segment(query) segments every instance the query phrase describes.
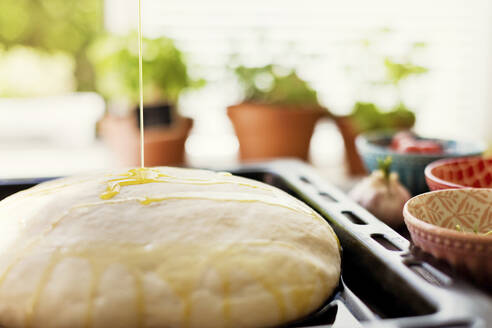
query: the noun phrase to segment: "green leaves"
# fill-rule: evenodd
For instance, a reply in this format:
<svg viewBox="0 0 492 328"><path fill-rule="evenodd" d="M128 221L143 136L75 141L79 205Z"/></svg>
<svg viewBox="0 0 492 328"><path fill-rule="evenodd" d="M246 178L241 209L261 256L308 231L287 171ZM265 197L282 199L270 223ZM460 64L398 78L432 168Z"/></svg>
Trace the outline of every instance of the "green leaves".
<svg viewBox="0 0 492 328"><path fill-rule="evenodd" d="M128 99L136 104L139 98L138 67L138 37L136 32L126 36L105 35L96 40L89 49L89 57L95 69L96 75L96 87L106 98L117 99ZM168 102L172 104L176 103L180 94L185 88L202 86L203 81L194 81L189 76L183 55L176 47L171 39L163 37L156 39L143 38L143 58L144 98L147 102L158 101Z"/></svg>
<svg viewBox="0 0 492 328"><path fill-rule="evenodd" d="M354 106L352 115L360 131L366 131L382 129L404 129L411 128L415 123L415 116L413 112L409 110L404 103L401 101L388 112L383 112L374 103L357 102ZM384 65L386 72L386 80L382 83L391 84L397 87L401 81L413 75L418 75L426 73L428 69L422 66L415 65L409 62L401 63L396 62L387 57L384 60ZM418 45L419 48L424 45Z"/></svg>
<svg viewBox="0 0 492 328"><path fill-rule="evenodd" d="M385 124L382 118L382 114L379 108L373 103L357 102L354 106L352 113L352 116L357 126L360 131L366 131L385 128L384 127Z"/></svg>
<svg viewBox="0 0 492 328"><path fill-rule="evenodd" d="M384 64L386 71L386 75L388 82L393 83L391 84L397 85L404 79L412 75L417 75L427 73L428 69L422 66L415 65L410 62L399 63L392 60L387 56L384 60Z"/></svg>
<svg viewBox="0 0 492 328"><path fill-rule="evenodd" d="M401 102L394 107L393 107L391 111L385 113L384 117L385 124L384 128L403 129L408 129L414 126L416 120L415 115L404 103Z"/></svg>
<svg viewBox="0 0 492 328"><path fill-rule="evenodd" d="M378 169L382 171L385 179L387 182L389 179L391 166L392 164L392 160L391 156L387 156L384 160L379 158L377 159L378 165Z"/></svg>
<svg viewBox="0 0 492 328"><path fill-rule="evenodd" d="M313 107L318 105L317 93L305 81L300 78L294 70L281 67L270 64L262 67L252 67L238 66L234 71L245 92L244 101L277 105L302 106L306 106Z"/></svg>
<svg viewBox="0 0 492 328"><path fill-rule="evenodd" d="M372 103L361 102L357 102L354 106L351 116L356 124L359 131L363 132L375 130L392 129L407 129L412 127L415 122L415 115L402 103L400 103L387 112L383 112L379 107Z"/></svg>
<svg viewBox="0 0 492 328"><path fill-rule="evenodd" d="M0 42L11 45L16 43L21 40L26 39L33 29L33 19L31 11L30 12L31 5L28 0L2 0L0 3Z"/></svg>
<svg viewBox="0 0 492 328"><path fill-rule="evenodd" d="M385 93L392 92L396 100L392 107L383 110L376 104L368 102L360 102L355 103L351 116L356 124L360 132L382 129L407 129L412 127L415 122L415 116L404 103L403 91L406 86L405 82L411 78L420 76L428 72L428 68L415 64L415 60L418 60L417 54L427 47L427 43L420 41L412 42L406 45L404 51L392 51L392 55L386 52L391 41L390 36L396 37L397 36L391 28L384 27L373 32L372 36L361 40L359 45L364 54L363 56L368 58L367 62L381 70L377 75L369 77L363 77L367 88L364 93L370 95L374 89L378 95L377 88L381 88ZM346 71L352 74L357 73L357 71L349 67ZM398 47L401 47L401 40L398 40ZM370 99L374 99L371 94Z"/></svg>
<svg viewBox="0 0 492 328"><path fill-rule="evenodd" d="M0 25L0 42L10 45L21 44L42 48L48 50L60 50L74 54L81 51L90 39L102 30L102 0L1 0L0 5L0 22L5 22Z"/></svg>
<svg viewBox="0 0 492 328"><path fill-rule="evenodd" d="M103 0L0 0L0 44L5 44L8 48L19 45L29 46L52 52L62 51L74 57L77 65L76 73L80 90L91 90L93 82L92 70L85 56L86 47L103 29Z"/></svg>

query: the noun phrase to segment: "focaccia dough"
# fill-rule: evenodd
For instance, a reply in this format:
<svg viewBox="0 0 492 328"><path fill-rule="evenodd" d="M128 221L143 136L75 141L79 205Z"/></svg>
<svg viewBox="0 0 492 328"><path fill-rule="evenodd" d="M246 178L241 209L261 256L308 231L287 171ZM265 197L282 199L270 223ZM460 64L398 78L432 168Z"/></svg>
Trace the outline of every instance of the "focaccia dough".
<svg viewBox="0 0 492 328"><path fill-rule="evenodd" d="M332 293L338 283L340 272L340 254L336 236L325 220L303 203L274 187L228 174L197 170L162 167L158 168L113 171L50 181L11 196L0 202L0 326L33 328L122 327L259 327L274 326L306 316L322 304Z"/></svg>

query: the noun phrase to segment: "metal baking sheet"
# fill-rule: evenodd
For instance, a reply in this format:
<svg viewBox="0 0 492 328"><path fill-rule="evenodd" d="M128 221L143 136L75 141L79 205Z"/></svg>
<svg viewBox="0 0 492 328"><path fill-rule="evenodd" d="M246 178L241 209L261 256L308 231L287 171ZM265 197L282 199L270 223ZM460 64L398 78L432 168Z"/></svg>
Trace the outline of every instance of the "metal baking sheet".
<svg viewBox="0 0 492 328"><path fill-rule="evenodd" d="M340 285L333 297L321 308L311 315L287 326L290 327L352 327L451 328L477 328L492 327L492 286L478 285L464 275L453 271L450 267L413 247L404 228L398 232L390 228L368 212L350 200L345 194L323 179L307 164L292 160L270 162L238 166L227 170L235 174L267 183L280 188L303 201L319 212L333 227L339 238L343 249L342 274ZM31 180L0 180L0 199L12 193L27 188L47 179L42 178Z"/></svg>

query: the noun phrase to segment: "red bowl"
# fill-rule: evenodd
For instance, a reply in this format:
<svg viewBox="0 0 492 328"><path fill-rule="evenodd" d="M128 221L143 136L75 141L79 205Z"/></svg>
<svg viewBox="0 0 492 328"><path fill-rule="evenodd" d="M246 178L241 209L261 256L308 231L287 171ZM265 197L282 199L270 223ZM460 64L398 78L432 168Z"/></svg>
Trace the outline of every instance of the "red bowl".
<svg viewBox="0 0 492 328"><path fill-rule="evenodd" d="M433 162L426 166L425 171L425 176L427 184L431 190L451 189L472 187L477 188L492 188L492 159L485 159L479 155L475 157L472 157L445 159Z"/></svg>

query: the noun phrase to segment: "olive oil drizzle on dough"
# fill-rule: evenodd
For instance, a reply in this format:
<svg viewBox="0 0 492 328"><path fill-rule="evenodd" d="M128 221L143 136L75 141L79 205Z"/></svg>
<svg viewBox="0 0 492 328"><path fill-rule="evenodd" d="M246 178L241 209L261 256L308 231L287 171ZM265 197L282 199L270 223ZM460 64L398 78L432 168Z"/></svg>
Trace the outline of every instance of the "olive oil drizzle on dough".
<svg viewBox="0 0 492 328"><path fill-rule="evenodd" d="M120 178L110 179L107 183L107 188L105 192L100 195L100 198L105 200L113 198L116 195L120 193L121 187L125 186L160 182L159 177L164 175L159 173L156 169L142 168L137 168L135 169L130 169L127 173L122 175Z"/></svg>
<svg viewBox="0 0 492 328"><path fill-rule="evenodd" d="M158 169L144 168L135 168L128 171L128 172L120 175L116 178L108 180L106 191L101 194L100 198L104 200L111 199L120 193L122 187L126 186L151 183L175 183L182 184L203 185L226 184L232 184L250 188L258 189L272 192L276 189L258 184L247 183L234 180L228 180L227 177L231 174L219 173L216 175L224 178L220 179L208 179L186 178L182 178L176 177L163 173Z"/></svg>
<svg viewBox="0 0 492 328"><path fill-rule="evenodd" d="M190 199L215 201L224 202L252 203L257 202L272 206L282 207L294 212L309 215L315 214L299 206L295 206L286 202L281 199L277 198L265 197L265 195L261 195L261 197L253 197L251 194L247 197L240 193L207 193L206 196L201 193L185 192L182 193L177 193L165 195L158 197L151 197L139 198L139 202L143 205L149 205L156 202L161 202L171 200L185 200Z"/></svg>

